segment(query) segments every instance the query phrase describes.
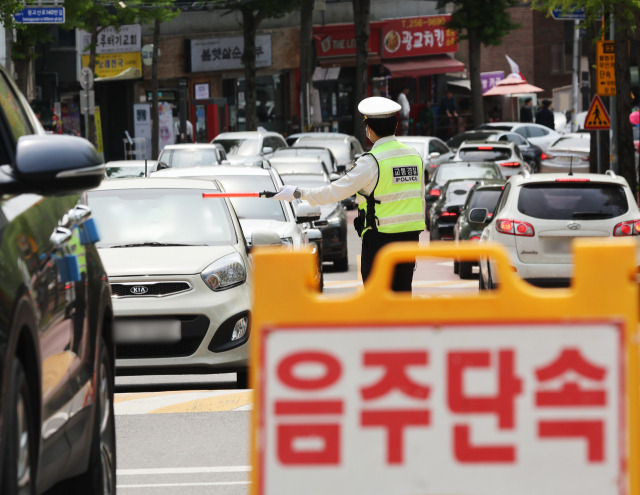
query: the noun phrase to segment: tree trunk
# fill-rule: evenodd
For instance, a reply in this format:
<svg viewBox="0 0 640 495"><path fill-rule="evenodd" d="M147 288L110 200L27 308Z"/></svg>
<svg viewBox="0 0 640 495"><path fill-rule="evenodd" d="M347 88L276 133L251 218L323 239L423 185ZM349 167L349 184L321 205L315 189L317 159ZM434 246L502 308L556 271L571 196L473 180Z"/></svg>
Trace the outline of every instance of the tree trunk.
<svg viewBox="0 0 640 495"><path fill-rule="evenodd" d="M158 54L159 44L160 22L157 18L154 22L153 41L152 64L152 96L150 117L152 125L151 136L152 134L152 159L157 159L159 152L159 111L158 107L159 103L158 98Z"/></svg>
<svg viewBox="0 0 640 495"><path fill-rule="evenodd" d="M313 71L312 62L313 58L312 51L312 29L314 0L302 0L300 36L300 77L299 90L301 95L300 130L306 132L311 121L309 113L309 94L306 89L311 87L312 71Z"/></svg>
<svg viewBox="0 0 640 495"><path fill-rule="evenodd" d="M257 130L257 106L256 102L257 98L255 69L256 55L256 32L259 23L254 15L253 11L250 7L241 9L243 19L244 51L242 57L242 61L244 66L245 80L245 130L250 131Z"/></svg>
<svg viewBox="0 0 640 495"><path fill-rule="evenodd" d="M478 39L478 34L475 29L468 30L468 46L469 72L471 92L471 108L473 128L476 128L484 122L484 115L481 76L481 45Z"/></svg>
<svg viewBox="0 0 640 495"><path fill-rule="evenodd" d="M362 116L357 109L357 104L367 96L368 70L368 46L370 30L370 0L353 0L353 6L356 43L356 68L355 91L355 99L356 105L354 105L353 122L354 136L360 141L363 146L367 146L364 126L361 123Z"/></svg>
<svg viewBox="0 0 640 495"><path fill-rule="evenodd" d="M631 98L629 57L628 56L630 37L630 27L626 17L626 8L616 2L614 6L614 12L617 27L615 35L615 56L616 100L616 114L617 136L616 142L618 161L618 171L628 182L635 197L637 193L637 182L632 130L629 118L631 111Z"/></svg>

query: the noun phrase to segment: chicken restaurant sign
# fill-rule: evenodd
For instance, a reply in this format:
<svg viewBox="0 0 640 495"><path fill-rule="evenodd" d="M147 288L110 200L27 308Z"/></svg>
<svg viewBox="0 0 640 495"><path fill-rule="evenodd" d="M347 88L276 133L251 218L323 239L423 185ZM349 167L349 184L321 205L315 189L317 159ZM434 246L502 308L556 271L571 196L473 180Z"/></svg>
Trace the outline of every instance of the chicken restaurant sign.
<svg viewBox="0 0 640 495"><path fill-rule="evenodd" d="M190 72L204 72L222 70L243 69L242 58L244 50L244 41L242 36L235 37L220 37L190 40ZM256 67L260 68L272 66L272 51L271 34L256 35Z"/></svg>

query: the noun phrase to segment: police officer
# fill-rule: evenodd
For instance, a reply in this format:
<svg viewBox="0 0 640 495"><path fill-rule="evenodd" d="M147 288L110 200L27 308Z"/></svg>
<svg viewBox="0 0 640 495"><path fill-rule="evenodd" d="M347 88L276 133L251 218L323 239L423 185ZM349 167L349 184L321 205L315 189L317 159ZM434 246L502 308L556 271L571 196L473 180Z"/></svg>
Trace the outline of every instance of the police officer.
<svg viewBox="0 0 640 495"><path fill-rule="evenodd" d="M371 151L358 158L353 167L343 177L327 186L316 188L299 188L289 185L283 187L274 198L289 201L300 198L315 206L338 202L356 193L359 211L354 225L362 239L361 272L364 282L368 278L377 252L388 243L402 241L418 241L420 232L425 230L423 165L421 157L415 149L399 142L395 136L398 121L396 114L401 108L398 103L383 97L369 97L360 102L358 109L363 115L366 135L373 145ZM393 291L410 291L415 263L403 263L396 266L392 286Z"/></svg>

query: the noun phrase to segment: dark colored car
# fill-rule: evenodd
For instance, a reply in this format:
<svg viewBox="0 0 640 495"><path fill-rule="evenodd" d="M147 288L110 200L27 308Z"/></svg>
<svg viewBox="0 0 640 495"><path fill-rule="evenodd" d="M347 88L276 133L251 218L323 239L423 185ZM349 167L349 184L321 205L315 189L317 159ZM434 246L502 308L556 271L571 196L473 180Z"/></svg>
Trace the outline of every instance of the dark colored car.
<svg viewBox="0 0 640 495"><path fill-rule="evenodd" d="M322 262L333 262L334 267L340 271L347 271L349 263L348 261L347 238L347 224L345 210L341 203L333 203L321 207L321 218L313 223L313 227L319 230L322 234ZM301 187L322 187L330 183L326 174L280 173L283 183L289 186L289 184Z"/></svg>
<svg viewBox="0 0 640 495"><path fill-rule="evenodd" d="M480 182L472 187L460 212L454 228L454 240L456 243L462 241L477 241L479 240L483 230L491 221L495 207L504 188L504 183L492 183ZM478 263L473 261L454 261L454 273L459 275L461 279L469 279L472 275L472 268ZM488 212L483 222L478 220L478 218L470 218L470 211L475 208L485 208Z"/></svg>
<svg viewBox="0 0 640 495"><path fill-rule="evenodd" d="M99 185L105 173L104 165L92 145L82 138L66 135L47 135L26 101L4 69L0 69L0 392L0 491L3 495L40 494L63 482L61 493L114 495L116 488L115 430L113 404L114 384L114 349L112 337L112 309L108 280L96 248L97 232L89 209L79 203L80 192Z"/></svg>
<svg viewBox="0 0 640 495"><path fill-rule="evenodd" d="M463 141L504 141L513 142L519 149L524 159L530 166L533 172L540 172L540 164L543 157L543 152L541 148L527 140L525 137L515 132L504 131L497 129L483 129L481 130L473 130L465 131L454 136L447 141L448 146L452 149L457 149Z"/></svg>
<svg viewBox="0 0 640 495"><path fill-rule="evenodd" d="M473 187L479 184L493 183L504 184L504 180L453 179L455 180L448 181L442 189L442 194L431 206L429 210L430 232L430 240L452 240L454 237L454 228L467 198Z"/></svg>
<svg viewBox="0 0 640 495"><path fill-rule="evenodd" d="M492 162L450 162L441 164L436 170L430 180L425 187L426 216L427 228L431 228L428 217L431 204L439 198L442 192L442 188L449 180L458 179L503 179L499 166Z"/></svg>

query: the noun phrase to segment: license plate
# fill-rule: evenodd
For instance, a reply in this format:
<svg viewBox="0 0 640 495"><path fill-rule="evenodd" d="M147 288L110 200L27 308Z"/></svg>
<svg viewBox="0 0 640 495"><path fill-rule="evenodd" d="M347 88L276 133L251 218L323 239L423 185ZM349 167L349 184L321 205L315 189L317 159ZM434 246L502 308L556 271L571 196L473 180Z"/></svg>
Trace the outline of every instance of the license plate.
<svg viewBox="0 0 640 495"><path fill-rule="evenodd" d="M116 319L114 323L114 339L116 344L159 343L174 343L180 341L181 337L181 324L179 320L158 320Z"/></svg>
<svg viewBox="0 0 640 495"><path fill-rule="evenodd" d="M548 238L544 240L545 252L551 254L564 254L562 255L570 254L571 246L571 239L567 238Z"/></svg>

